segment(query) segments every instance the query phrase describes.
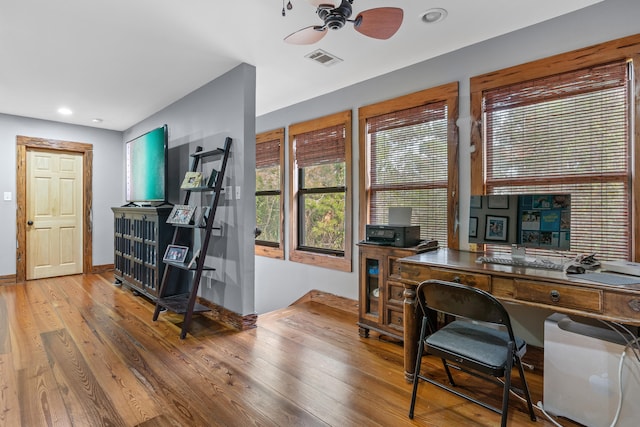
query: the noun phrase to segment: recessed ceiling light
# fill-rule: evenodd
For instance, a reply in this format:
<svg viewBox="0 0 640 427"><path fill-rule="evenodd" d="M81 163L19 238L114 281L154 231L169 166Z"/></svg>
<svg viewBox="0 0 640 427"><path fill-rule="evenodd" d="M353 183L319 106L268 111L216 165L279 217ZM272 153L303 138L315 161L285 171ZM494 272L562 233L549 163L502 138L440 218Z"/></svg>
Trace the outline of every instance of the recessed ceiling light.
<svg viewBox="0 0 640 427"><path fill-rule="evenodd" d="M99 118L93 118L92 121L94 123L102 123L103 121L103 119Z"/></svg>
<svg viewBox="0 0 640 427"><path fill-rule="evenodd" d="M57 110L59 114L66 115L70 115L73 113L71 109L64 107L62 107Z"/></svg>
<svg viewBox="0 0 640 427"><path fill-rule="evenodd" d="M432 8L423 13L421 16L422 21L428 24L431 24L439 22L443 20L447 17L448 12L444 9L440 8Z"/></svg>

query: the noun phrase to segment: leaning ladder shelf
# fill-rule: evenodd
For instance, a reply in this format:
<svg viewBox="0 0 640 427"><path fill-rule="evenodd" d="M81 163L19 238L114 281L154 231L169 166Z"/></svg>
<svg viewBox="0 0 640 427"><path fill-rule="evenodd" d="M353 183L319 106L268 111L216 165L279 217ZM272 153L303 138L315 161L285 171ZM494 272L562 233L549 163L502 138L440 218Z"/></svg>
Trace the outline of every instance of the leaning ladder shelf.
<svg viewBox="0 0 640 427"><path fill-rule="evenodd" d="M213 196L209 206L210 210L204 226L189 224L175 224L172 244L178 244L184 241L186 232L193 234L194 230L204 230L198 256L194 265L187 261L183 263L171 261L164 261L165 268L153 317L154 322L158 317L160 312L163 308L179 314L183 314L184 318L180 338L184 339L188 333L193 313L198 313L212 310L210 308L196 302L198 294L199 286L203 271L212 271L216 269L205 266L206 255L212 231L218 227L213 227L215 215L223 188L223 181L230 152L232 138L226 137L224 147L209 151L202 151L200 146L195 153L191 154L192 158L190 172L197 172L201 160L212 158L221 158L221 164L213 187L198 187L186 189L183 205L188 205L192 192L211 192ZM176 279L176 275L171 273L175 270L189 270L193 276L187 293L168 296L169 282Z"/></svg>

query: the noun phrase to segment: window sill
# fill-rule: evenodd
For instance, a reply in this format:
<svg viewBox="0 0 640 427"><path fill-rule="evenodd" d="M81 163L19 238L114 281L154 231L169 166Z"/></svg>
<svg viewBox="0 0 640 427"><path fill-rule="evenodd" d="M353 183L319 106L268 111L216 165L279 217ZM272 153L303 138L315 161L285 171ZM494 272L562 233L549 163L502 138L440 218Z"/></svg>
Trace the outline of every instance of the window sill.
<svg viewBox="0 0 640 427"><path fill-rule="evenodd" d="M261 256L271 258L284 260L284 251L283 247L271 247L259 245L255 245L255 256Z"/></svg>
<svg viewBox="0 0 640 427"><path fill-rule="evenodd" d="M296 262L347 272L352 272L352 266L351 259L345 257L308 252L296 250L292 250L289 255L289 261Z"/></svg>

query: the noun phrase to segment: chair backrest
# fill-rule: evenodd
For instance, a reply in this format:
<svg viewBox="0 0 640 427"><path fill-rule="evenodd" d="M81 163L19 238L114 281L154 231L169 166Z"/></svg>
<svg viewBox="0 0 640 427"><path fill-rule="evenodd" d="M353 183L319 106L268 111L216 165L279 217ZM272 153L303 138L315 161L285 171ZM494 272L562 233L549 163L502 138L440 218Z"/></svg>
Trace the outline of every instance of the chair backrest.
<svg viewBox="0 0 640 427"><path fill-rule="evenodd" d="M505 325L511 331L510 318L502 304L488 292L464 284L435 280L428 280L418 285L417 294L419 303L424 312L428 308L448 314L484 322Z"/></svg>

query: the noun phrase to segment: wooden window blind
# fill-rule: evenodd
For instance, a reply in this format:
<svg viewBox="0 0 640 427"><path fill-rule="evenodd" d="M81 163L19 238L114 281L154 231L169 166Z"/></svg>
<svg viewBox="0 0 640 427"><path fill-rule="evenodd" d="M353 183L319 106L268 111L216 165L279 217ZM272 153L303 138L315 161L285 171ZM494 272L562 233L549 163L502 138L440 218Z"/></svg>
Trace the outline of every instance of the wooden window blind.
<svg viewBox="0 0 640 427"><path fill-rule="evenodd" d="M345 184L345 134L346 130L344 124L339 124L332 126L326 127L295 135L295 158L298 171L298 205L304 215L300 215L298 219L299 223L298 248L313 252L325 253L340 256L344 255L344 242L345 226L344 222L345 198L346 189Z"/></svg>
<svg viewBox="0 0 640 427"><path fill-rule="evenodd" d="M295 135L295 155L296 167L301 168L324 164L341 162L345 161L345 125L337 125L300 134Z"/></svg>
<svg viewBox="0 0 640 427"><path fill-rule="evenodd" d="M437 239L442 246L446 246L447 236L448 143L447 102L441 101L367 118L366 122L370 154L369 222L375 224L388 224L388 207L412 207L412 224L421 225L421 238L426 239Z"/></svg>
<svg viewBox="0 0 640 427"><path fill-rule="evenodd" d="M274 166L278 166L280 162L280 139L272 140L258 143L256 146L256 168L258 169L270 167Z"/></svg>
<svg viewBox="0 0 640 427"><path fill-rule="evenodd" d="M622 61L592 67L483 91L483 109L485 130L486 194L547 193L570 193L572 197L571 226L571 253L595 253L601 259L630 259L631 243L631 222L630 102L629 63Z"/></svg>
<svg viewBox="0 0 640 427"><path fill-rule="evenodd" d="M283 189L284 185L283 167L282 163L284 156L283 146L284 140L284 129L277 130L256 134L256 226L261 232L255 239L255 254L263 256L284 259L283 229L284 223Z"/></svg>
<svg viewBox="0 0 640 427"><path fill-rule="evenodd" d="M290 239L289 260L344 271L352 271L352 243L351 218L352 204L349 186L351 182L351 150L352 116L351 109L326 116L289 125L289 141Z"/></svg>

